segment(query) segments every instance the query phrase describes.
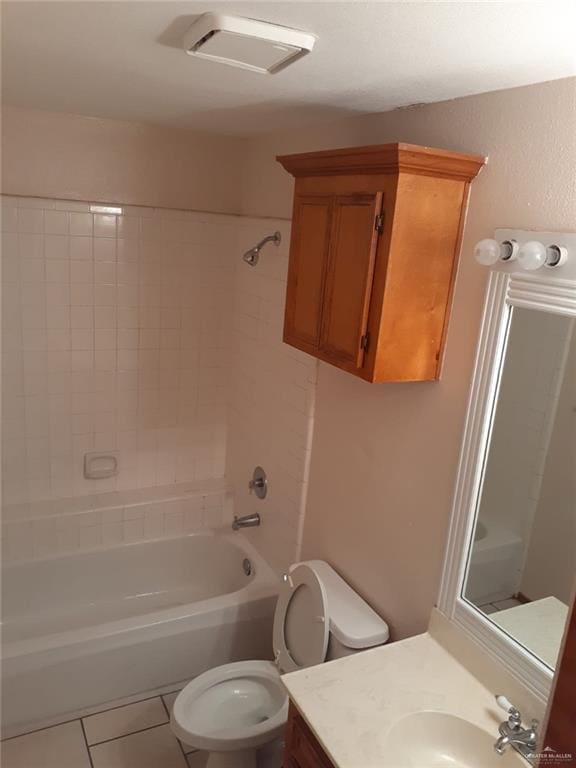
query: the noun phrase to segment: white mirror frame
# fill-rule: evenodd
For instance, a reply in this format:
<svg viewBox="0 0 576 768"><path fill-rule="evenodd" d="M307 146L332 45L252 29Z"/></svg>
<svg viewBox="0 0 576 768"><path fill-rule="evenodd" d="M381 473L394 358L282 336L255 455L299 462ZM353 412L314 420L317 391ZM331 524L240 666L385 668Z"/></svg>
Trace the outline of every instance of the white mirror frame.
<svg viewBox="0 0 576 768"><path fill-rule="evenodd" d="M508 670L539 698L544 701L548 698L553 676L553 671L462 597L469 553L474 530L486 456L488 450L510 322L512 307L522 307L576 318L576 234L547 233L502 229L495 232L496 241L515 240L520 243L536 239L545 245L562 244L569 248L569 262L555 270L542 268L536 273L526 273L515 263L497 265L491 273L485 303L459 464L438 607L448 618L476 640L488 654L505 663Z"/></svg>

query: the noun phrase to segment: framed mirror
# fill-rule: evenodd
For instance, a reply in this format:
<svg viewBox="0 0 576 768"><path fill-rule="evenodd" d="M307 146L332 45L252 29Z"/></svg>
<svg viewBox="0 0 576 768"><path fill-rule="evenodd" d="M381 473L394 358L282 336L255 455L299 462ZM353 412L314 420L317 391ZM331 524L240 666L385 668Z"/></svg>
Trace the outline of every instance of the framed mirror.
<svg viewBox="0 0 576 768"><path fill-rule="evenodd" d="M452 520L439 608L478 640L487 651L505 661L510 670L543 699L548 694L576 585L576 268L568 263L560 275L549 270L528 274L511 265L498 265L490 277L457 481ZM496 239L540 239L546 244L546 233L525 233L503 230L496 233Z"/></svg>

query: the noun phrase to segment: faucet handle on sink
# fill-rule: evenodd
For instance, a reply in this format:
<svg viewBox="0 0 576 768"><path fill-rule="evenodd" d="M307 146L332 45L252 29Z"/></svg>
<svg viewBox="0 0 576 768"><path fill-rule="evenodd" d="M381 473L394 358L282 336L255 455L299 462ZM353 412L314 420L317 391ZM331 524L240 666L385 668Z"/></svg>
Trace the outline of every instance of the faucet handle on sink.
<svg viewBox="0 0 576 768"><path fill-rule="evenodd" d="M522 716L518 709L503 695L495 695L497 705L507 713L508 719L499 725L498 730L500 735L494 746L496 752L500 755L504 754L506 748L510 746L530 762L533 762L538 742L538 721L533 719L527 728L522 727Z"/></svg>
<svg viewBox="0 0 576 768"><path fill-rule="evenodd" d="M508 700L506 696L500 694L495 696L496 702L500 708L504 710L509 715L508 722L509 726L515 729L520 728L522 721L522 716L518 709Z"/></svg>

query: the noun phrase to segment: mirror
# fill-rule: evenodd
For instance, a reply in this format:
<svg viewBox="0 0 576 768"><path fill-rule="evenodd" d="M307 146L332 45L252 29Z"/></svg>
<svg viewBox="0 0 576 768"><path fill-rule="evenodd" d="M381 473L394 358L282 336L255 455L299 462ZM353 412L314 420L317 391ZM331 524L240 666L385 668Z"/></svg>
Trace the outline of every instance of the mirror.
<svg viewBox="0 0 576 768"><path fill-rule="evenodd" d="M499 386L492 410L491 431L483 461L473 539L469 553L462 595L488 618L551 668L555 667L576 577L576 333L574 317L512 306L509 317L508 335L499 372Z"/></svg>

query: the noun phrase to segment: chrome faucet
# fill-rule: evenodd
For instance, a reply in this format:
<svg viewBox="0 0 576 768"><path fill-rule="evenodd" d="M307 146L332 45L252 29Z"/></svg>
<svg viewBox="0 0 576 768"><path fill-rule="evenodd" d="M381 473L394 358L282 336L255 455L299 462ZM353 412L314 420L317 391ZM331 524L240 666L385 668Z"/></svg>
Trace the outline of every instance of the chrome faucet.
<svg viewBox="0 0 576 768"><path fill-rule="evenodd" d="M538 720L533 719L529 727L527 728L522 727L522 715L509 701L505 696L501 695L495 696L498 706L508 713L508 719L499 725L499 730L500 736L494 744L495 751L500 755L504 754L509 745L518 752L526 759L530 761L534 759L538 740Z"/></svg>
<svg viewBox="0 0 576 768"><path fill-rule="evenodd" d="M259 526L261 522L259 513L255 513L253 514L247 515L240 517L235 516L232 525L232 529L236 531L242 528L252 527Z"/></svg>

